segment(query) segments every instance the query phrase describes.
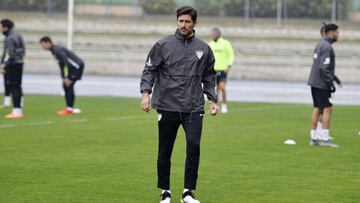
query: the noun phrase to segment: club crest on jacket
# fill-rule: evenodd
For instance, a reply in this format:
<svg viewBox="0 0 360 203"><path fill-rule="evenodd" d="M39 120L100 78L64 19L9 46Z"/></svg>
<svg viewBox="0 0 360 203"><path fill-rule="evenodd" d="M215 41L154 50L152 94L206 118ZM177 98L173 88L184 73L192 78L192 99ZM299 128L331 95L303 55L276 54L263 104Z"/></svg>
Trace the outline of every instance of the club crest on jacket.
<svg viewBox="0 0 360 203"><path fill-rule="evenodd" d="M153 66L153 64L150 57L149 57L147 62L146 63L147 66Z"/></svg>
<svg viewBox="0 0 360 203"><path fill-rule="evenodd" d="M204 54L202 50L195 50L195 53L199 60L200 59L201 59L203 55Z"/></svg>

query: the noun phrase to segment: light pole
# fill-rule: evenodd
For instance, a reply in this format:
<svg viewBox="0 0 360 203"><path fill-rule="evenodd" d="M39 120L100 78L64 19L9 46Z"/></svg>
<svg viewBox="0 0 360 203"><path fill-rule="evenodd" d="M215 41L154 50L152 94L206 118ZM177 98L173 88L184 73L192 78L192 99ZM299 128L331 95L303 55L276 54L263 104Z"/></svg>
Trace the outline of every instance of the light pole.
<svg viewBox="0 0 360 203"><path fill-rule="evenodd" d="M68 31L67 45L68 49L72 50L73 34L73 29L74 13L74 0L68 0L68 28L67 33Z"/></svg>

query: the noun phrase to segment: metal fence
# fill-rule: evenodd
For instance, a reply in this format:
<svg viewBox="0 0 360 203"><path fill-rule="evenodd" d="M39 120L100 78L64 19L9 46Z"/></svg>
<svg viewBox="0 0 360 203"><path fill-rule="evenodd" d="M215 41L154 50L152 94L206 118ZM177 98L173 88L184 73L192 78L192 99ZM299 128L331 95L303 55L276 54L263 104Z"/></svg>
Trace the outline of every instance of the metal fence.
<svg viewBox="0 0 360 203"><path fill-rule="evenodd" d="M159 15L170 14L174 12L176 8L182 5L191 5L198 8L200 14L204 16L233 17L243 18L248 22L257 18L272 18L277 19L277 24L285 24L287 19L325 19L333 21L340 20L348 20L355 13L360 12L360 1L356 0L75 0L77 14L98 15L102 15L108 18L114 16L123 16L130 15L134 16L153 15ZM52 15L53 13L66 12L67 5L67 1L63 0L2 0L0 3L0 10L27 11L42 11Z"/></svg>
<svg viewBox="0 0 360 203"><path fill-rule="evenodd" d="M183 5L194 5L200 13L199 23L196 29L197 36L205 41L209 41L209 33L212 27L219 27L225 37L232 43L236 53L236 59L229 77L235 79L257 79L305 81L308 75L312 60L312 51L315 44L320 38L319 30L322 22L336 21L341 27L341 39L336 45L338 73L346 82L360 83L360 49L357 44L360 38L360 33L354 25L360 17L360 1L356 0L75 0L75 11L73 48L87 63L86 74L102 74L136 76L141 73L147 53L153 44L162 37L173 33L176 27L174 14L177 7ZM56 43L66 45L68 38L67 1L63 0L1 0L0 5L0 18L8 17L14 19L18 31L23 34L28 48L25 69L27 73L57 73L56 63L48 52L41 50L38 44L39 38L44 35L50 35ZM19 7L14 6L20 2L32 2L33 4L23 4Z"/></svg>

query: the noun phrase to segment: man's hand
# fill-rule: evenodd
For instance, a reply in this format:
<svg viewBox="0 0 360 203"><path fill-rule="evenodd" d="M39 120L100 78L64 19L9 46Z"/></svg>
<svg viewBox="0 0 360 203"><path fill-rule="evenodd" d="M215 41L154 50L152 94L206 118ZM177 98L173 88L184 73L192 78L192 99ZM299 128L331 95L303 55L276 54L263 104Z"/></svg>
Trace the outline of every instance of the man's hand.
<svg viewBox="0 0 360 203"><path fill-rule="evenodd" d="M340 84L339 82L338 85L341 89L343 86L343 84L340 80Z"/></svg>
<svg viewBox="0 0 360 203"><path fill-rule="evenodd" d="M0 72L1 74L5 74L6 73L5 69L5 65L4 64L0 64Z"/></svg>
<svg viewBox="0 0 360 203"><path fill-rule="evenodd" d="M69 87L71 85L72 81L70 79L66 78L63 79L63 84L67 87Z"/></svg>
<svg viewBox="0 0 360 203"><path fill-rule="evenodd" d="M227 75L230 70L231 66L228 66L226 70L225 71L225 72Z"/></svg>
<svg viewBox="0 0 360 203"><path fill-rule="evenodd" d="M141 105L141 109L146 112L148 113L150 111L151 107L151 102L150 97L148 92L144 92L142 95Z"/></svg>
<svg viewBox="0 0 360 203"><path fill-rule="evenodd" d="M210 115L215 116L218 112L219 111L219 107L218 107L217 103L210 101Z"/></svg>

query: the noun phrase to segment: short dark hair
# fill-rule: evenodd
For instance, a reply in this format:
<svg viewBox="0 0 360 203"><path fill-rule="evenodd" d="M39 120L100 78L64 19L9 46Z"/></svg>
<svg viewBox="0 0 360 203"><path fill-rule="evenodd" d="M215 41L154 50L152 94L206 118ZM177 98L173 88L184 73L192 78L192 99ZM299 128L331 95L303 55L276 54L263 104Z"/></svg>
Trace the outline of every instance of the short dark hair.
<svg viewBox="0 0 360 203"><path fill-rule="evenodd" d="M180 17L178 16L185 15L190 15L193 21L196 22L197 20L197 10L190 6L185 6L178 8L176 11L177 15L177 19Z"/></svg>
<svg viewBox="0 0 360 203"><path fill-rule="evenodd" d="M14 26L14 22L12 20L8 19L2 19L1 22L2 27L7 27L8 29L12 29Z"/></svg>
<svg viewBox="0 0 360 203"><path fill-rule="evenodd" d="M42 43L43 42L47 43L51 43L52 45L52 41L50 37L49 36L45 36L41 38L39 42Z"/></svg>
<svg viewBox="0 0 360 203"><path fill-rule="evenodd" d="M325 33L327 33L331 31L335 31L338 30L339 27L335 24L331 23L332 24L326 24L325 27Z"/></svg>

